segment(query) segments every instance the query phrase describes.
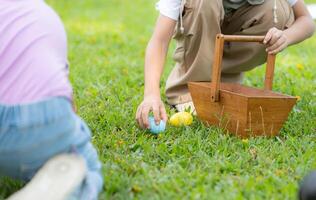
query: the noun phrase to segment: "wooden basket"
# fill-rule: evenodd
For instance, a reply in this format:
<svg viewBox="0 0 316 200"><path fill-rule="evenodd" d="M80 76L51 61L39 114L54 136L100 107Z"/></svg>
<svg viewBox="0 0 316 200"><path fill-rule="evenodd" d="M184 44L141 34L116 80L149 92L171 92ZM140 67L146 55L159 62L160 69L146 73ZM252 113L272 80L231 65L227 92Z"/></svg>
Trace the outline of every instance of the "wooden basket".
<svg viewBox="0 0 316 200"><path fill-rule="evenodd" d="M192 82L188 83L189 88L198 117L209 125L215 125L225 129L231 133L242 137L257 136L274 136L278 134L283 125L296 102L297 99L294 97L278 93L271 91L272 89L275 61L276 55L268 55L264 89L258 89L234 83L220 83L221 71L224 43L225 41L234 42L255 42L262 43L265 36L236 36L219 34L216 38L216 43L212 73L212 82Z"/></svg>

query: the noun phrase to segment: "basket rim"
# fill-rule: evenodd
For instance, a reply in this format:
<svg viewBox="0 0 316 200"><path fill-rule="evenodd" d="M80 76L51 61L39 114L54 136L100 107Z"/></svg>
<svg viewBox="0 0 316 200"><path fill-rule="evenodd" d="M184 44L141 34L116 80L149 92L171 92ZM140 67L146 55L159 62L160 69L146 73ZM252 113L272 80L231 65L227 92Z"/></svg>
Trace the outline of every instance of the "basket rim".
<svg viewBox="0 0 316 200"><path fill-rule="evenodd" d="M292 95L283 94L279 92L273 91L269 91L264 89L247 86L237 83L221 83L221 85L237 85L237 86L249 89L256 90L262 92L262 91L267 92L268 92L267 95L248 95L243 93L239 93L226 89L220 88L219 91L222 92L223 92L244 97L251 99L269 99L287 99L292 100L296 99L297 101L297 97L291 96ZM197 82L191 81L193 82L188 82L188 86L193 85L197 86L201 86L209 89L210 91L211 89L211 82L205 82L199 81L201 82L195 81ZM268 93L272 93L274 95L269 95Z"/></svg>

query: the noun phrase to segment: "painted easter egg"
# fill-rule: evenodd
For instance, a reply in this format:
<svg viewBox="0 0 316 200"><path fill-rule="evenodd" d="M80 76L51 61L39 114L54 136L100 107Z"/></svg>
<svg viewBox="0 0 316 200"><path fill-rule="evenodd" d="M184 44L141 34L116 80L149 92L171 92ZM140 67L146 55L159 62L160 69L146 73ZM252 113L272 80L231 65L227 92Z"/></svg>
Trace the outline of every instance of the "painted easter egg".
<svg viewBox="0 0 316 200"><path fill-rule="evenodd" d="M150 129L149 129L152 134L158 134L164 132L166 128L166 124L162 119L158 125L155 122L154 117L149 117L149 119Z"/></svg>
<svg viewBox="0 0 316 200"><path fill-rule="evenodd" d="M170 118L169 122L170 124L170 125L178 127L181 126L188 126L192 124L193 122L193 117L190 113L186 112L180 112L175 114Z"/></svg>

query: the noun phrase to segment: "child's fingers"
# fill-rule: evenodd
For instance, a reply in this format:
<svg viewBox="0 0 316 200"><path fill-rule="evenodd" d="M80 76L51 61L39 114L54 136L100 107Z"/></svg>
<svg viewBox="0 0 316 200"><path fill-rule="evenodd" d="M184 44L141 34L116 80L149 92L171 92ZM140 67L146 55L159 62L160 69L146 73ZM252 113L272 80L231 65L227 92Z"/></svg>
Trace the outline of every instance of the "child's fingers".
<svg viewBox="0 0 316 200"><path fill-rule="evenodd" d="M167 122L168 118L164 105L162 104L160 107L160 114L163 121Z"/></svg>
<svg viewBox="0 0 316 200"><path fill-rule="evenodd" d="M145 128L144 127L141 116L142 110L142 106L139 106L137 110L136 117L136 121L137 119L138 124L141 128Z"/></svg>
<svg viewBox="0 0 316 200"><path fill-rule="evenodd" d="M287 47L286 43L284 43L276 49L268 53L271 54L276 54L282 51Z"/></svg>
<svg viewBox="0 0 316 200"><path fill-rule="evenodd" d="M272 34L271 29L266 35L264 39L264 42L262 43L267 44L269 42L272 36Z"/></svg>
<svg viewBox="0 0 316 200"><path fill-rule="evenodd" d="M159 105L155 104L153 106L153 111L152 109L155 121L156 124L159 124L161 119L160 118L160 114Z"/></svg>
<svg viewBox="0 0 316 200"><path fill-rule="evenodd" d="M136 119L136 120L140 119L141 111L142 105L139 105L136 112L136 117L135 115Z"/></svg>
<svg viewBox="0 0 316 200"><path fill-rule="evenodd" d="M150 107L146 106L142 108L141 120L143 125L143 128L149 128L149 122L148 118L150 109Z"/></svg>
<svg viewBox="0 0 316 200"><path fill-rule="evenodd" d="M282 37L277 41L272 45L273 46L268 47L266 51L270 53L274 51L284 44L286 43L286 39L283 37Z"/></svg>
<svg viewBox="0 0 316 200"><path fill-rule="evenodd" d="M276 31L276 28L271 28L266 35L264 39L264 43L263 41L264 44L268 44L270 41L272 37L274 32Z"/></svg>
<svg viewBox="0 0 316 200"><path fill-rule="evenodd" d="M270 41L268 44L271 45L273 45L282 37L283 33L283 32L278 30L274 32Z"/></svg>

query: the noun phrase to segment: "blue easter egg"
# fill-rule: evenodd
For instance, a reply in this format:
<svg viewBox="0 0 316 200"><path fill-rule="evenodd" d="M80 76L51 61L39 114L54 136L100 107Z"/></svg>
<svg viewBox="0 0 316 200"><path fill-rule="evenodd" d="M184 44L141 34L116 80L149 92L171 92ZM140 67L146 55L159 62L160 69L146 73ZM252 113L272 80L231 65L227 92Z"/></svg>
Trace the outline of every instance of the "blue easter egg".
<svg viewBox="0 0 316 200"><path fill-rule="evenodd" d="M162 120L160 122L157 126L154 119L154 117L149 117L150 131L150 132L154 134L158 134L165 131L166 127L166 123Z"/></svg>

